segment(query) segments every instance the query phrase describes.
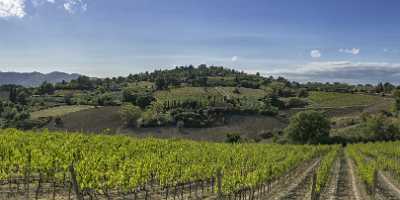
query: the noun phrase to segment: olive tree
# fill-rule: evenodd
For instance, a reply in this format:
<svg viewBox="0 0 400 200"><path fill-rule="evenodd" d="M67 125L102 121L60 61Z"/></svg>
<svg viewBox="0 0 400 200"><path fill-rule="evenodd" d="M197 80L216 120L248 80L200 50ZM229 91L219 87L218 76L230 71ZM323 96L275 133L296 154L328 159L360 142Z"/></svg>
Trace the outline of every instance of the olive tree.
<svg viewBox="0 0 400 200"><path fill-rule="evenodd" d="M320 112L314 111L303 111L294 115L290 120L289 126L284 130L286 135L292 142L296 143L313 144L326 143L329 138L330 126L330 122L324 114Z"/></svg>
<svg viewBox="0 0 400 200"><path fill-rule="evenodd" d="M128 103L123 105L122 105L119 111L121 118L126 126L135 127L137 126L137 122L140 117L141 117L142 113L140 107L132 105L133 104Z"/></svg>

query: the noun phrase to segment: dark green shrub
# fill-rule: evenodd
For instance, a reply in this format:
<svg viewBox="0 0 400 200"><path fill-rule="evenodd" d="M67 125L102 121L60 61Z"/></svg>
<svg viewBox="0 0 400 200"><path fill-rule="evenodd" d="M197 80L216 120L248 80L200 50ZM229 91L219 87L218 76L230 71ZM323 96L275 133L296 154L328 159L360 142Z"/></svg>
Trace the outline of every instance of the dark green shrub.
<svg viewBox="0 0 400 200"><path fill-rule="evenodd" d="M286 103L285 107L288 108L297 108L304 107L308 105L308 102L303 100L303 99L298 98L294 97L292 98L290 98Z"/></svg>
<svg viewBox="0 0 400 200"><path fill-rule="evenodd" d="M135 127L137 126L137 122L138 120L141 116L142 112L140 108L131 104L126 104L122 105L119 112L121 117L121 118L126 126Z"/></svg>
<svg viewBox="0 0 400 200"><path fill-rule="evenodd" d="M315 111L303 111L298 113L291 117L289 125L284 131L287 136L292 142L297 143L310 144L314 144L327 143L329 139L330 126L330 122L326 116L323 113Z"/></svg>
<svg viewBox="0 0 400 200"><path fill-rule="evenodd" d="M236 133L234 134L227 134L226 136L226 140L224 140L228 143L237 143L241 142L241 138L240 134L236 134Z"/></svg>

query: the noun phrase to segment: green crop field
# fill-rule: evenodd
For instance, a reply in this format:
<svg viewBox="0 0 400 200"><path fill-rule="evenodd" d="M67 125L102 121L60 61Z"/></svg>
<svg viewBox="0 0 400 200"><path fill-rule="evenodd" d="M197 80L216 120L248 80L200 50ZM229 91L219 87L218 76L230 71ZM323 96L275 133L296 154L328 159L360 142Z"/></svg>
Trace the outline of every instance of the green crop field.
<svg viewBox="0 0 400 200"><path fill-rule="evenodd" d="M42 181L39 185L47 180L59 184L66 184L59 187L68 191L69 179L78 189L73 190L78 196L80 191L90 195L96 194L108 197L112 194L124 196L128 193L136 193L143 192L147 200L149 195L161 197L156 199L175 199L177 194L186 198L193 191L197 194L201 191L204 196L204 190L197 186L192 186L191 191L170 192L183 185L200 182L202 187L212 188L206 195L211 197L217 194L228 197L236 194L247 195L252 191L260 191L257 195L261 196L261 190L280 177L284 177L297 166L306 165L316 159L327 156L323 161L329 167L317 169L321 175L319 182L322 188L329 178L330 160L335 160L335 154L329 152L336 152L338 146L287 145L265 144L239 144L235 145L218 143L198 142L183 140L138 139L124 136L113 136L53 133L47 132L23 132L12 129L0 130L0 157L2 161L0 165L0 180L12 180L17 177L21 177ZM58 190L53 190L53 198ZM6 189L13 189L12 185Z"/></svg>
<svg viewBox="0 0 400 200"><path fill-rule="evenodd" d="M32 119L36 119L44 117L53 117L65 115L71 113L89 109L93 108L93 106L83 105L74 105L72 106L62 106L54 107L42 110L36 111L31 113L31 117Z"/></svg>
<svg viewBox="0 0 400 200"><path fill-rule="evenodd" d="M336 107L357 106L365 106L375 104L385 100L385 98L377 96L359 94L339 93L333 92L311 92L309 98L309 99L314 107Z"/></svg>

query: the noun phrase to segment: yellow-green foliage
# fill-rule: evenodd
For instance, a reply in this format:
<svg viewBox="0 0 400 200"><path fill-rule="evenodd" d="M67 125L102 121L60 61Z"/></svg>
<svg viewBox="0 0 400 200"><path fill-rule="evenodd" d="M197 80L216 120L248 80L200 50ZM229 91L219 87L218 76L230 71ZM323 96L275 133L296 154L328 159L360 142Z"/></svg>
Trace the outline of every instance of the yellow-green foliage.
<svg viewBox="0 0 400 200"><path fill-rule="evenodd" d="M400 156L400 142L396 141L397 142L381 142L362 144L351 145L348 151L353 154L353 157L355 157L356 162L364 162L368 166L362 167L364 168L359 170L363 173L368 184L373 183L374 179L373 172L378 169L380 170L387 171L395 175L396 178L400 177L400 164L398 159Z"/></svg>
<svg viewBox="0 0 400 200"><path fill-rule="evenodd" d="M368 160L366 155L362 154L359 148L360 148L360 144L356 144L358 145L352 145L347 148L347 153L354 162L355 162L357 173L363 182L370 188L374 187L376 169L377 167L376 162L373 158Z"/></svg>
<svg viewBox="0 0 400 200"><path fill-rule="evenodd" d="M316 192L320 193L326 185L329 179L331 174L331 170L334 164L334 162L337 158L340 147L341 146L332 146L331 150L325 155L321 161L319 166L317 170L317 175Z"/></svg>
<svg viewBox="0 0 400 200"><path fill-rule="evenodd" d="M342 93L332 92L310 92L309 98L314 105L314 106L329 107L340 107L349 106L366 105L370 105L376 103L383 100L383 98L381 97L369 95L359 94Z"/></svg>
<svg viewBox="0 0 400 200"><path fill-rule="evenodd" d="M234 144L199 142L184 140L139 139L124 136L86 135L81 134L49 132L45 131L40 133L32 132L24 132L11 129L7 130L0 130L0 180L6 180L13 177L23 176L27 172L34 174L43 173L61 182L64 176L68 176L68 168L72 163L77 173L77 178L81 188L99 191L106 189L112 190L131 191L136 188L149 184L151 180L156 180L160 186L173 186L179 183L185 183L197 180L208 180L216 175L218 170L223 174L222 183L224 193L230 193L246 187L253 187L281 176L300 164L324 154L331 148L327 146L289 145L261 144Z"/></svg>

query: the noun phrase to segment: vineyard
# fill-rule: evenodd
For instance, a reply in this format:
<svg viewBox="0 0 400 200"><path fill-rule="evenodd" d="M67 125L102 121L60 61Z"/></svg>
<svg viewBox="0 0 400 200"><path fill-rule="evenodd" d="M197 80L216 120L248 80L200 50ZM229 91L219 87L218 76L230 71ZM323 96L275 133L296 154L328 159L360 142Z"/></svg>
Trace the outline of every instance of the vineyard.
<svg viewBox="0 0 400 200"><path fill-rule="evenodd" d="M0 130L0 199L172 199L366 199L374 197L378 199L398 199L397 181L400 177L398 161L400 151L398 142L350 145L344 149L339 146L286 145L270 144L231 144L200 142L173 139L165 140L149 138L144 140L125 136L87 135L75 133L37 132L24 132L13 129Z"/></svg>

